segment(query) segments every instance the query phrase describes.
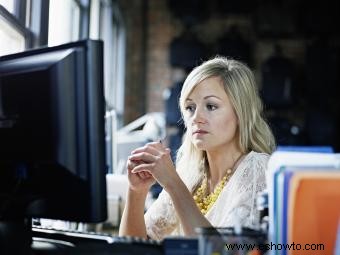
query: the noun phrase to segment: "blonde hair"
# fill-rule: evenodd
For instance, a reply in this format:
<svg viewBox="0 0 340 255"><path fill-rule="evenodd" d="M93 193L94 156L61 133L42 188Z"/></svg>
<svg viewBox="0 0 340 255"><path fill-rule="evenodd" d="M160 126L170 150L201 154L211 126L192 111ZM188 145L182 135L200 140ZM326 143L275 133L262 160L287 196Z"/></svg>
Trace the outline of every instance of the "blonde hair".
<svg viewBox="0 0 340 255"><path fill-rule="evenodd" d="M234 108L239 124L238 130L239 140L239 147L243 153L247 153L251 151L262 152L270 154L275 148L275 140L270 128L262 116L263 108L256 84L253 72L242 62L218 56L203 63L199 66L193 69L184 82L179 101L180 108L183 116L185 101L194 88L202 81L211 77L219 77L229 98ZM197 149L191 142L189 135L185 134L182 145L178 151L176 163L178 171L190 189L193 190L200 181L207 170L206 153Z"/></svg>

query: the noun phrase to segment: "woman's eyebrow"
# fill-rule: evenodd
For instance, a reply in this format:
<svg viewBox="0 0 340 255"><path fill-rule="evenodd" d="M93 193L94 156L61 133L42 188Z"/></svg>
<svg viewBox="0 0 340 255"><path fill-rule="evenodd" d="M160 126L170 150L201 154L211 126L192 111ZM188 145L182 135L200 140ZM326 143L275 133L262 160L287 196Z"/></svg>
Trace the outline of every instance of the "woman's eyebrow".
<svg viewBox="0 0 340 255"><path fill-rule="evenodd" d="M211 98L215 98L222 101L223 100L219 97L214 95L209 95L202 98L205 100ZM188 98L184 101L193 101L193 99L189 98Z"/></svg>
<svg viewBox="0 0 340 255"><path fill-rule="evenodd" d="M210 97L216 98L220 100L223 100L219 97L214 95L207 95L209 96L205 96L204 99L205 99L212 98Z"/></svg>

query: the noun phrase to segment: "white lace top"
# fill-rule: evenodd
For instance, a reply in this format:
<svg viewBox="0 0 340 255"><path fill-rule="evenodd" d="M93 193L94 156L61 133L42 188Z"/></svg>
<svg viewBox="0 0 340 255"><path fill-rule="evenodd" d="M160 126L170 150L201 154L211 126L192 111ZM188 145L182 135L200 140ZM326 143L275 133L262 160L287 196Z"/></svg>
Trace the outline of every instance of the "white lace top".
<svg viewBox="0 0 340 255"><path fill-rule="evenodd" d="M205 216L214 227L231 227L237 225L248 227L257 227L258 213L255 202L257 193L265 189L266 185L265 171L266 171L269 155L264 153L258 153L251 151L246 156L238 166L233 175L225 186L214 204L210 209ZM148 236L156 240L160 240L169 235L184 235L181 225L169 195L164 189L160 194L158 198L151 206L145 214L145 221Z"/></svg>

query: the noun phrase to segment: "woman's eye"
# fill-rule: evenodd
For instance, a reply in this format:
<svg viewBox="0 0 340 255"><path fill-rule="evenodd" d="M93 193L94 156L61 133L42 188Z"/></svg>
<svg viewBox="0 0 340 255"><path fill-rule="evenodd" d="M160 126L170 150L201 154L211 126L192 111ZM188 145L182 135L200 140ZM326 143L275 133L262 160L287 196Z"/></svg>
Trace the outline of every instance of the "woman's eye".
<svg viewBox="0 0 340 255"><path fill-rule="evenodd" d="M217 106L212 104L207 104L207 106L206 106L209 111L212 111L217 109Z"/></svg>
<svg viewBox="0 0 340 255"><path fill-rule="evenodd" d="M185 107L185 110L189 112L194 112L195 111L195 107L193 105L189 105Z"/></svg>

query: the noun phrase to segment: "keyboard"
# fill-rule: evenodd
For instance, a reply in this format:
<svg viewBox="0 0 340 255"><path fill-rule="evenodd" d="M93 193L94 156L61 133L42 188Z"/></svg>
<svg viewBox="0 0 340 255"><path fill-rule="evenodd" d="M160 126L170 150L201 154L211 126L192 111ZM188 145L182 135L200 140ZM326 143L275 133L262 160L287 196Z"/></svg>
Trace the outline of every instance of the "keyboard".
<svg viewBox="0 0 340 255"><path fill-rule="evenodd" d="M163 246L162 242L149 239L145 239L136 237L120 237L104 233L90 232L86 232L71 230L62 230L50 228L34 226L32 229L33 235L33 248L36 254L99 254L122 255L132 255L136 254L141 255L163 255Z"/></svg>

